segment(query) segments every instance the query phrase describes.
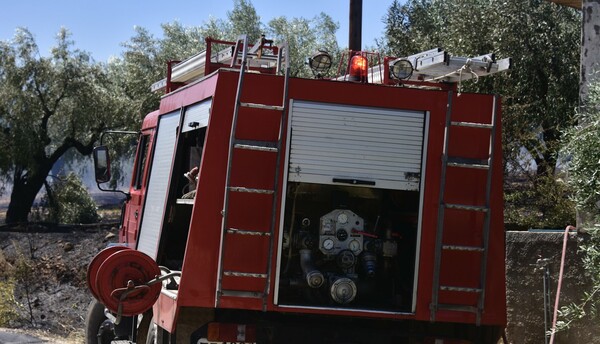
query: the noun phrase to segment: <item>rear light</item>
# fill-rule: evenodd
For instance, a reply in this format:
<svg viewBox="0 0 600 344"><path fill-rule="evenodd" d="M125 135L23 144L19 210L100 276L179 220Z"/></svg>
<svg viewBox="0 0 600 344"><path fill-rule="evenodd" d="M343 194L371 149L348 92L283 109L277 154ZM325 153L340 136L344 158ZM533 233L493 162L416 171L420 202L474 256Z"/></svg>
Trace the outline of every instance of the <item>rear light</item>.
<svg viewBox="0 0 600 344"><path fill-rule="evenodd" d="M209 323L207 337L208 341L215 342L224 342L247 343L252 343L256 342L256 329L255 325L224 323Z"/></svg>
<svg viewBox="0 0 600 344"><path fill-rule="evenodd" d="M368 66L368 62L366 57L361 55L355 55L350 59L349 70L349 76L348 80L356 82L367 82Z"/></svg>

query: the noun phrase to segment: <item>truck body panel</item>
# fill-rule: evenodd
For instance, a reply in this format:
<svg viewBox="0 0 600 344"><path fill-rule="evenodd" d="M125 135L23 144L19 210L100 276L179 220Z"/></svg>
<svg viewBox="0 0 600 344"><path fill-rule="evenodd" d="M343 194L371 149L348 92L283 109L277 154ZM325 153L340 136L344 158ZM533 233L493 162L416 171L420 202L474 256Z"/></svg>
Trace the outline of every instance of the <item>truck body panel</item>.
<svg viewBox="0 0 600 344"><path fill-rule="evenodd" d="M291 77L286 43L279 47L263 37L253 46L242 35L235 43L206 38L207 50L180 62L168 62L167 77L153 84L152 91L165 90L158 109L143 118L129 195L124 205L119 238L122 245L102 250L90 264L88 277L91 293L115 315L114 330L102 324L97 333L87 333L88 343L102 337L159 343L208 343L219 342L266 343L496 343L506 323L500 97L460 92L462 78L481 77L510 68L510 58L497 61L492 53L471 58L455 57L438 48L404 58L380 57L378 53L344 51L335 79L323 79L325 67L331 66L331 56L321 50L307 60L315 79ZM100 147L93 152L98 183L106 182L110 175L108 147Z"/></svg>
<svg viewBox="0 0 600 344"><path fill-rule="evenodd" d="M163 290L154 308L157 323L169 332L175 330L179 311L184 307L254 310L270 313L310 314L381 319L430 321L435 265L435 246L440 200L446 114L450 110L453 121L490 123L494 111L500 117L500 109L493 96L440 90L427 90L325 80L289 78L290 121L284 126L285 157L277 170L274 154L262 151L234 151L234 164L231 168L231 184L260 189L269 189L276 171L280 174L276 206L275 254L268 256L268 240L259 235L227 236L222 226L228 150L239 70L221 69L195 82L162 97L159 113L152 113L144 122L144 128L149 134L152 149L145 203L137 195L128 203L123 238L137 238L137 249L155 258L157 263L182 272L178 290ZM398 205L393 209L411 232L403 249L409 252L404 275L406 288L395 306L384 305L383 298L357 305L302 300L294 290L286 295L289 281L285 281L285 263L292 198L288 194L290 187L325 190L331 199L335 198L333 188L351 194L350 198L367 202L374 197L357 193L383 194L386 202L401 202L404 196L413 203L403 215ZM485 285L485 304L480 324L502 326L506 324L501 154L494 154L490 209L491 222ZM231 194L228 227L267 232L270 222L272 195ZM486 170L447 167L443 200L447 203L478 205L485 203ZM469 251L443 251L439 271L440 284L477 287L480 277L481 252ZM444 219L444 244L482 246L483 213L446 209ZM250 141L277 141L280 113L245 108L238 121L236 137ZM471 128L451 127L447 155L485 161L489 154L489 132ZM285 78L275 75L246 73L241 99L255 103L278 105ZM261 298L229 295L218 296L217 288L220 270L238 271L246 274L222 276L222 289L259 294L264 291L264 278L271 279L266 308ZM477 295L471 292L439 291L439 303L477 306ZM196 163L199 168L195 198L182 201L183 173ZM437 309L434 321L473 324L477 317L472 313ZM142 204L140 234L136 235L135 204ZM363 226L373 229L377 219L377 211L371 211ZM372 238L353 228L351 235L366 242ZM501 131L496 129L495 152L501 152ZM274 269L270 274L264 269L269 258ZM358 180L359 185L348 185L346 179ZM310 213L311 201L304 200L306 211ZM383 148L373 141L391 143ZM394 176L397 170L405 171L404 176ZM228 240L222 253L221 240ZM393 116L394 121L386 122L385 116ZM322 210L322 216L336 208ZM395 237L387 242L402 243ZM183 151L193 145L195 152ZM362 209L347 208L356 214Z"/></svg>

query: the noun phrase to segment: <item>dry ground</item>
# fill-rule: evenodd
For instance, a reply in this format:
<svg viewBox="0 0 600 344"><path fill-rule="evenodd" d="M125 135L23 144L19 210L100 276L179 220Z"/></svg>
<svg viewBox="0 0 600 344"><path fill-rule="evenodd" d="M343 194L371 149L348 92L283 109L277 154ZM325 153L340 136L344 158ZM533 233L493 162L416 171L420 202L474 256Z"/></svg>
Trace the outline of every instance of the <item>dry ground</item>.
<svg viewBox="0 0 600 344"><path fill-rule="evenodd" d="M4 320L2 326L24 331L42 338L48 338L50 343L83 343L84 321L87 307L92 297L87 289L86 274L88 264L95 255L110 242L116 241L116 226L112 224L100 224L93 226L53 226L32 225L25 227L0 227L0 289L12 289L15 299L3 298L0 302L0 321Z"/></svg>

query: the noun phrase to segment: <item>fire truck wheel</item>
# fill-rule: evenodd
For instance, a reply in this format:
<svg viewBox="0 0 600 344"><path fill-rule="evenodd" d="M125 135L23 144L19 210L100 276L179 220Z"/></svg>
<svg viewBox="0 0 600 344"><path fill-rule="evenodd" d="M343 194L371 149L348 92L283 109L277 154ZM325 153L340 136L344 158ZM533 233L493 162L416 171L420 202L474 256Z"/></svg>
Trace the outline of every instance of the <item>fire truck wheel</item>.
<svg viewBox="0 0 600 344"><path fill-rule="evenodd" d="M86 317L86 329L85 334L86 340L85 344L110 344L115 337L114 330L114 324L108 320L104 314L105 306L96 300L93 300L89 305Z"/></svg>

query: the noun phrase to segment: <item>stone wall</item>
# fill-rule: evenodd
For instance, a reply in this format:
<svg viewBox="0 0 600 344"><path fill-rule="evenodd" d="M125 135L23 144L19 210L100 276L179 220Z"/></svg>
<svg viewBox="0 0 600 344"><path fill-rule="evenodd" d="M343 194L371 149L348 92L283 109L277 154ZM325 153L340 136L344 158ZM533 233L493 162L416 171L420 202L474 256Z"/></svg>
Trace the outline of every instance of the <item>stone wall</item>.
<svg viewBox="0 0 600 344"><path fill-rule="evenodd" d="M536 269L536 262L540 257L549 259L550 275L550 309L552 309L555 301L562 249L564 232L553 231L551 232L507 232L506 239L506 263L508 319L507 336L510 342L516 344L530 344L545 343L544 336L543 270ZM579 300L584 291L590 290L578 249L579 245L586 238L585 234L571 233L568 238L567 251L559 307ZM569 330L557 333L555 340L555 344L600 343L600 327L598 319L594 321L586 320L575 323ZM552 321L551 317L548 321L550 327Z"/></svg>

